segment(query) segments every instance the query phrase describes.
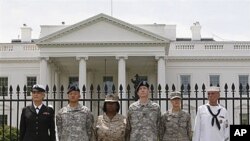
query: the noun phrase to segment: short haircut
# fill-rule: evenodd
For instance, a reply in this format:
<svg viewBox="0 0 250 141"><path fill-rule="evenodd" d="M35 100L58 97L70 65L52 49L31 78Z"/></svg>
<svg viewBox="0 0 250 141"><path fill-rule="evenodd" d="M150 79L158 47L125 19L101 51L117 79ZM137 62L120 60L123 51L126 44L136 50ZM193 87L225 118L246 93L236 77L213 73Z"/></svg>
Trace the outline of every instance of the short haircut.
<svg viewBox="0 0 250 141"><path fill-rule="evenodd" d="M117 106L116 112L118 113L120 109L120 105L119 102L113 102L116 103L116 108ZM102 110L104 110L102 111L106 113L107 111L106 104L107 102L104 102Z"/></svg>

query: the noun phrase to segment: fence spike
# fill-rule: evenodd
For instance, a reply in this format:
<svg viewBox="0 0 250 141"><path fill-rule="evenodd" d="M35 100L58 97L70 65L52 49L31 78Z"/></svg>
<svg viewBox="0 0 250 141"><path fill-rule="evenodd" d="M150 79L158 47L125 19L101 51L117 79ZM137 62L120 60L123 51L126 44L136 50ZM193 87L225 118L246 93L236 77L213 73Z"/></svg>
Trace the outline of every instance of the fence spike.
<svg viewBox="0 0 250 141"><path fill-rule="evenodd" d="M49 87L50 86L46 85L46 92L49 92Z"/></svg>
<svg viewBox="0 0 250 141"><path fill-rule="evenodd" d="M108 90L108 87L106 83L105 82L104 89L105 94L107 94Z"/></svg>
<svg viewBox="0 0 250 141"><path fill-rule="evenodd" d="M185 91L184 90L184 86L185 85L181 84L181 92Z"/></svg>
<svg viewBox="0 0 250 141"><path fill-rule="evenodd" d="M27 87L28 86L24 85L23 90L25 93L27 91Z"/></svg>
<svg viewBox="0 0 250 141"><path fill-rule="evenodd" d="M13 91L12 85L11 84L9 90L11 94Z"/></svg>
<svg viewBox="0 0 250 141"><path fill-rule="evenodd" d="M99 93L101 89L99 83L97 86L97 90Z"/></svg>
<svg viewBox="0 0 250 141"><path fill-rule="evenodd" d="M191 89L191 87L189 83L187 86L187 90L190 91Z"/></svg>
<svg viewBox="0 0 250 141"><path fill-rule="evenodd" d="M198 84L196 82L195 87L195 91L199 90L198 89Z"/></svg>
<svg viewBox="0 0 250 141"><path fill-rule="evenodd" d="M161 86L162 85L158 84L158 91L161 91Z"/></svg>
<svg viewBox="0 0 250 141"><path fill-rule="evenodd" d="M91 83L90 90L91 91L95 90L94 89L93 83L92 85Z"/></svg>
<svg viewBox="0 0 250 141"><path fill-rule="evenodd" d="M151 83L150 89L152 93L154 91L154 87Z"/></svg>
<svg viewBox="0 0 250 141"><path fill-rule="evenodd" d="M86 88L85 83L82 88L82 91L85 92L86 90Z"/></svg>
<svg viewBox="0 0 250 141"><path fill-rule="evenodd" d="M62 84L60 89L62 93L64 90L64 86Z"/></svg>
<svg viewBox="0 0 250 141"><path fill-rule="evenodd" d="M169 87L167 83L165 86L165 90L168 91L169 89Z"/></svg>
<svg viewBox="0 0 250 141"><path fill-rule="evenodd" d="M18 84L16 90L18 92L20 92L20 88Z"/></svg>
<svg viewBox="0 0 250 141"><path fill-rule="evenodd" d="M175 91L176 89L174 84L172 84L172 91Z"/></svg>
<svg viewBox="0 0 250 141"><path fill-rule="evenodd" d="M115 85L113 83L112 88L113 94L115 91Z"/></svg>
<svg viewBox="0 0 250 141"><path fill-rule="evenodd" d="M56 90L56 85L54 84L53 88L53 92L56 92L57 88Z"/></svg>
<svg viewBox="0 0 250 141"><path fill-rule="evenodd" d="M131 90L129 83L127 86L127 90L130 91L130 88Z"/></svg>
<svg viewBox="0 0 250 141"><path fill-rule="evenodd" d="M235 89L235 87L234 82L231 87L232 91L236 90Z"/></svg>
<svg viewBox="0 0 250 141"><path fill-rule="evenodd" d="M204 83L202 85L202 90L205 91L206 87Z"/></svg>
<svg viewBox="0 0 250 141"><path fill-rule="evenodd" d="M123 91L123 87L120 83L119 90L120 92Z"/></svg>
<svg viewBox="0 0 250 141"><path fill-rule="evenodd" d="M228 86L226 82L224 88L226 91L228 88Z"/></svg>
<svg viewBox="0 0 250 141"><path fill-rule="evenodd" d="M239 88L241 91L243 88L243 87L242 83L240 83Z"/></svg>

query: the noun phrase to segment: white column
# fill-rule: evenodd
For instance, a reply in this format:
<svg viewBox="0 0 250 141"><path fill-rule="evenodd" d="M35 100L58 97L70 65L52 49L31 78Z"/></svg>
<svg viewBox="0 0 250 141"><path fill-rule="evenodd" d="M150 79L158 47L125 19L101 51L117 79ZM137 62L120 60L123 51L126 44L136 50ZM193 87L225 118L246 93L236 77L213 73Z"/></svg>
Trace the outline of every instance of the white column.
<svg viewBox="0 0 250 141"><path fill-rule="evenodd" d="M45 86L46 86L47 82L47 78L48 64L48 59L50 58L46 57L42 57L41 59L40 57L40 82L39 83Z"/></svg>
<svg viewBox="0 0 250 141"><path fill-rule="evenodd" d="M126 62L125 60L129 57L125 56L116 56L116 58L118 61L118 80L117 91L119 95L120 98L119 88L121 84L123 88L123 90L122 98L127 98L126 89ZM126 115L127 109L127 102L123 101L122 104L122 110L121 108L123 115Z"/></svg>
<svg viewBox="0 0 250 141"><path fill-rule="evenodd" d="M55 79L56 91L59 92L60 90L60 76L59 78L60 73L59 68L56 68L55 73Z"/></svg>
<svg viewBox="0 0 250 141"><path fill-rule="evenodd" d="M157 75L157 84L158 84L156 88L158 91L158 86L160 83L161 87L161 98L166 98L165 87L166 83L165 78L166 71L165 60L165 56L156 56L155 59L158 60ZM166 107L166 103L165 101L161 101L161 111L163 112L167 110Z"/></svg>
<svg viewBox="0 0 250 141"><path fill-rule="evenodd" d="M89 91L91 84L93 84L93 81L95 73L94 74L93 70L88 70L87 75L87 80L88 84L86 86L86 91L87 91L85 95L86 100L87 99L90 99L91 97ZM95 118L97 116L97 112L96 112L98 108L94 108L93 111ZM90 108L90 101L86 101L85 103L85 107L86 106ZM94 93L93 98L97 98L97 95L95 94ZM94 103L95 105L93 106L97 107L97 105L95 101Z"/></svg>
<svg viewBox="0 0 250 141"><path fill-rule="evenodd" d="M60 73L58 69L55 69L55 75L54 73L55 77L54 84L56 87L56 91L59 92L60 90L60 86L59 73Z"/></svg>
<svg viewBox="0 0 250 141"><path fill-rule="evenodd" d="M52 91L52 86L51 88L52 84L52 80L53 76L52 71L51 62L49 61L47 61L47 77L46 75L47 79L47 84L43 86L47 87L45 86L48 85L49 89L49 91ZM50 94L49 96L51 96Z"/></svg>
<svg viewBox="0 0 250 141"><path fill-rule="evenodd" d="M56 90L57 94L56 92L56 98L60 98L60 93L59 95L60 89L59 83L60 85L59 75L60 73L58 68L56 68L55 71L55 78L54 83L55 81ZM55 106L54 108L56 111L60 109L60 105L59 102L56 102L56 106L55 104L56 108Z"/></svg>
<svg viewBox="0 0 250 141"><path fill-rule="evenodd" d="M86 60L88 60L88 57L77 57L77 60L79 60L79 87L81 92L82 92L82 88L84 84L87 88L87 70L86 66L87 68L86 64Z"/></svg>
<svg viewBox="0 0 250 141"><path fill-rule="evenodd" d="M52 80L51 81L50 90L53 91L54 84L56 87L56 89L58 89L57 82L58 84L58 80L56 79L58 79L58 75L57 72L59 71L59 67L57 66L58 65L53 62L52 61L49 65L51 70L50 69L51 74L51 78L48 78Z"/></svg>
<svg viewBox="0 0 250 141"><path fill-rule="evenodd" d="M49 66L51 66L51 85L50 88L52 92L53 90L53 88L55 84L55 70L56 68L54 63L53 63Z"/></svg>
<svg viewBox="0 0 250 141"><path fill-rule="evenodd" d="M126 63L127 56L119 56L115 58L118 59L118 88L121 84L123 87L124 88L125 88L124 90L126 90Z"/></svg>

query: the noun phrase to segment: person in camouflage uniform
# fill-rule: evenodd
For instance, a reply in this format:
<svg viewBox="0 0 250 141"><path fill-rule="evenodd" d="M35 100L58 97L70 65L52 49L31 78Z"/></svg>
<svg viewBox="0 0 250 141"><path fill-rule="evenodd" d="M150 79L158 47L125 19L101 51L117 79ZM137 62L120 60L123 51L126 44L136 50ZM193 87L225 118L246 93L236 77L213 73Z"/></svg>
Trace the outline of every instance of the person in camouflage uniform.
<svg viewBox="0 0 250 141"><path fill-rule="evenodd" d="M191 141L192 136L191 118L190 114L182 110L181 109L181 96L180 92L174 91L176 92L172 92L170 96L170 100L172 105L172 108L168 111L163 114L161 118L161 129L160 131L161 137L160 141Z"/></svg>
<svg viewBox="0 0 250 141"><path fill-rule="evenodd" d="M93 141L93 124L94 120L93 116L90 111L87 107L80 104L79 105L80 91L77 85L71 85L68 90L67 94L69 99L69 104L58 111L58 113L56 117L56 121L58 136L58 140L61 141Z"/></svg>
<svg viewBox="0 0 250 141"><path fill-rule="evenodd" d="M118 113L120 108L120 104L118 102L118 96L113 94L108 94L105 99L103 107L103 111L104 111L103 115L98 116L95 126L96 140L99 141L125 141L125 134L126 120L125 116L122 115Z"/></svg>
<svg viewBox="0 0 250 141"><path fill-rule="evenodd" d="M126 137L126 141L158 141L159 139L159 132L160 120L161 114L159 105L149 100L149 84L145 81L141 81L138 85L136 92L138 93L139 99L139 100L129 106L129 109L127 115Z"/></svg>

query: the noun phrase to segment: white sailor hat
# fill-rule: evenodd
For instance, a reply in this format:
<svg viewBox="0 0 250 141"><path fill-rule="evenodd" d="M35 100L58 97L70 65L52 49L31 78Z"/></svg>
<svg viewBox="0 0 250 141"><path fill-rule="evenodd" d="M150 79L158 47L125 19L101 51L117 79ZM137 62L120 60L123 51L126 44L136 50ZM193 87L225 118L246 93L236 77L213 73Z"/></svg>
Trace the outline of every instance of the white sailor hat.
<svg viewBox="0 0 250 141"><path fill-rule="evenodd" d="M220 92L220 88L215 86L212 86L208 88L207 91L208 92L214 91L215 92Z"/></svg>

